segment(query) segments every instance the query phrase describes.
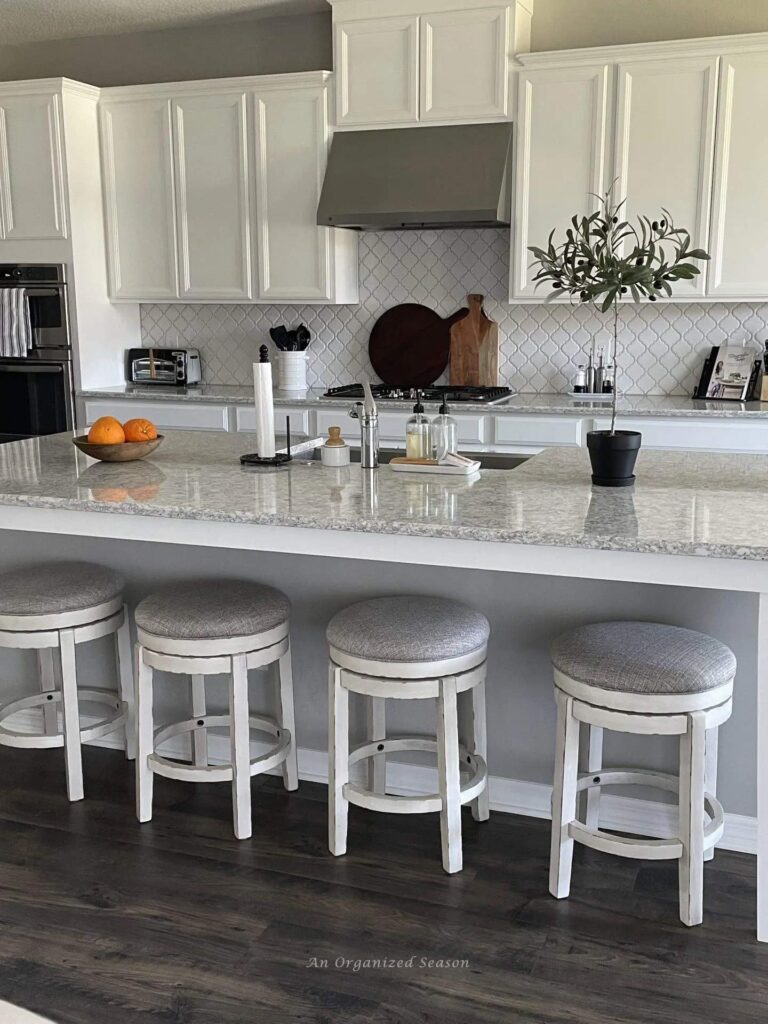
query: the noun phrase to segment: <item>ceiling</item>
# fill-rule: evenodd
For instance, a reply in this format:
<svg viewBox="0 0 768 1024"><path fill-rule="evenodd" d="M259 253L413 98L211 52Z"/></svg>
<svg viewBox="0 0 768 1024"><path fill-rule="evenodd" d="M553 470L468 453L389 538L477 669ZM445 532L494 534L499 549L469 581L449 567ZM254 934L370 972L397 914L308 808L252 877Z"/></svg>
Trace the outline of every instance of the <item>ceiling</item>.
<svg viewBox="0 0 768 1024"><path fill-rule="evenodd" d="M329 10L326 0L0 0L0 42L4 45L57 39L105 35L199 24L204 22Z"/></svg>

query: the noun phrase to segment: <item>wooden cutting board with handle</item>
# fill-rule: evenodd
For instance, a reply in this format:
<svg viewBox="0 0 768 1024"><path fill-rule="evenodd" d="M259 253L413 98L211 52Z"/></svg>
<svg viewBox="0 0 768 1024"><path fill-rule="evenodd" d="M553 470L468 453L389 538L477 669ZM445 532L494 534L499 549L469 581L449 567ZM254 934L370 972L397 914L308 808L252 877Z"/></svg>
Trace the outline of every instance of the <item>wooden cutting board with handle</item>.
<svg viewBox="0 0 768 1024"><path fill-rule="evenodd" d="M463 317L454 321L450 328L450 384L457 386L499 386L499 333L498 324L489 318L483 309L484 295L470 294L468 298L468 307Z"/></svg>

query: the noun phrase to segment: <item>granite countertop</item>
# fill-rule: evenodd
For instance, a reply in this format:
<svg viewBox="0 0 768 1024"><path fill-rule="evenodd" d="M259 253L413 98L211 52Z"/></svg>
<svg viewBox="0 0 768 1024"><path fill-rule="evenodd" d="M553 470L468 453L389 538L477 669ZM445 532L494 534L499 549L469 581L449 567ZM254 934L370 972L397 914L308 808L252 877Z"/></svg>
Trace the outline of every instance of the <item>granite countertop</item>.
<svg viewBox="0 0 768 1024"><path fill-rule="evenodd" d="M626 415L655 417L760 418L768 419L768 403L753 402L743 403L707 400L695 400L682 396L621 395L618 401L619 412ZM110 387L81 390L80 398L110 398L233 404L251 404L253 400L253 386L223 385L208 384L185 388L123 384ZM582 415L610 414L610 403L579 401L560 394L521 393L513 396L505 403L491 406L479 403L452 404L452 412L482 412L495 415L515 414L538 415ZM322 398L323 388L294 393L275 391L275 405L286 407L350 407L350 399L334 400ZM381 409L409 409L411 403L385 400L379 403ZM425 407L437 409L437 403L425 403Z"/></svg>
<svg viewBox="0 0 768 1024"><path fill-rule="evenodd" d="M0 526L4 505L225 523L254 524L346 531L577 548L692 555L768 561L768 456L640 451L635 487L613 490L591 487L587 452L579 449L550 449L512 470L484 470L473 479L396 473L388 467L366 472L356 465L331 470L316 462L298 460L276 472L240 467L239 454L254 450L255 435L185 431L168 433L164 443L149 460L120 464L95 463L73 447L70 433L0 445Z"/></svg>

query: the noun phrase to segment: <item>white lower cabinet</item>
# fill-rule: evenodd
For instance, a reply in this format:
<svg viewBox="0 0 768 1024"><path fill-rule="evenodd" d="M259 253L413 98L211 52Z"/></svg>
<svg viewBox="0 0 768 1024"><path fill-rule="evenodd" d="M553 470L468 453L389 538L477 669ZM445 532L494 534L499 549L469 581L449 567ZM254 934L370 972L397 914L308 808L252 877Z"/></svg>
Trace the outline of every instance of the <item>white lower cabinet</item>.
<svg viewBox="0 0 768 1024"><path fill-rule="evenodd" d="M276 433L282 435L286 428L286 416L290 417L291 438L308 437L311 429L311 414L309 410L295 407L278 407L274 410ZM236 406L234 419L236 430L241 431L256 431L256 414L254 405Z"/></svg>
<svg viewBox="0 0 768 1024"><path fill-rule="evenodd" d="M768 420L706 419L691 419L684 417L665 419L646 417L629 418L621 416L617 423L618 429L639 431L642 435L642 447L655 449L725 452L768 453ZM594 421L594 430L610 429L610 418L599 418Z"/></svg>
<svg viewBox="0 0 768 1024"><path fill-rule="evenodd" d="M103 416L114 416L123 422L135 418L148 418L160 429L228 431L229 427L229 407L225 405L216 405L196 402L146 401L130 399L86 399L84 404L85 410L86 426L90 426L95 420Z"/></svg>
<svg viewBox="0 0 768 1024"><path fill-rule="evenodd" d="M509 447L516 448L559 446L582 446L585 442L585 436L591 425L591 420L565 416L553 417L539 415L529 416L495 416L494 431L495 446L502 448Z"/></svg>

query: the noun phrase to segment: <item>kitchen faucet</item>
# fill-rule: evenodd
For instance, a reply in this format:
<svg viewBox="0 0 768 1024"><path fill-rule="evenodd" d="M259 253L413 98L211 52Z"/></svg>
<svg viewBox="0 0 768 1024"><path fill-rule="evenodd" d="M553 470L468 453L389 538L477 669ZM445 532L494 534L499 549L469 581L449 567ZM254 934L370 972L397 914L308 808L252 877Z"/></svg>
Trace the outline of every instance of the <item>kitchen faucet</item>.
<svg viewBox="0 0 768 1024"><path fill-rule="evenodd" d="M361 434L361 469L376 469L379 465L379 446L378 413L369 382L363 382L364 401L355 403L349 412L349 416L360 420Z"/></svg>

